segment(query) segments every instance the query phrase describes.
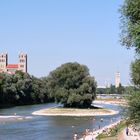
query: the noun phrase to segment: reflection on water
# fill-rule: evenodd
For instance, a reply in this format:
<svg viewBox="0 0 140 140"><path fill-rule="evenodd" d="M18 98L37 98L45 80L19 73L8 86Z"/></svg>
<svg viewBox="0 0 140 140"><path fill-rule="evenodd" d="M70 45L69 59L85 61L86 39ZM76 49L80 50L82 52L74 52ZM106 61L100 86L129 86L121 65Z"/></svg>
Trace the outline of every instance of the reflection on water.
<svg viewBox="0 0 140 140"><path fill-rule="evenodd" d="M73 135L75 132L79 134L82 134L87 128L91 129L96 128L96 130L99 126L102 127L110 123L111 119L113 121L118 121L116 120L120 119L120 115L118 114L110 116L106 116L86 117L80 117L52 116L54 117L48 116L35 116L31 115L32 112L41 109L49 107L56 105L57 104L50 103L52 104L35 105L25 106L15 107L7 109L2 109L0 110L0 114L7 115L13 115L15 112L17 116L20 116L21 120L17 117L18 118L10 118L3 120L0 117L0 139L5 140L26 140L24 139L33 140L71 140L73 139ZM102 106L116 110L121 109L115 105L111 105L103 104ZM101 122L101 118L103 118L104 122ZM97 104L100 105L102 104Z"/></svg>

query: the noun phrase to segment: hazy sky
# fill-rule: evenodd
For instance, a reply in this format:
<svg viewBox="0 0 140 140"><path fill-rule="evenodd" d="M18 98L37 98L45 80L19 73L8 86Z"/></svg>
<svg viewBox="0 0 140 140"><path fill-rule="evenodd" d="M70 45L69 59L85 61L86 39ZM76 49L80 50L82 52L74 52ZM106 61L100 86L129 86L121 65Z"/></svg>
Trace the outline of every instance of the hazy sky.
<svg viewBox="0 0 140 140"><path fill-rule="evenodd" d="M64 63L69 62L78 62L87 65L90 70L90 74L95 77L99 85L103 85L106 80L114 84L114 75L118 70L121 74L121 80L122 84L128 84L130 79L129 72L129 67L134 55L132 50L128 50L120 45L119 41L120 27L120 18L119 20L120 15L118 11L121 4L123 4L123 0L54 0L0 0L0 52L8 52L9 58L9 63L17 63L18 59L18 53L22 51L28 54L28 72L33 75L39 77L48 75L50 71L54 70L54 69Z"/></svg>

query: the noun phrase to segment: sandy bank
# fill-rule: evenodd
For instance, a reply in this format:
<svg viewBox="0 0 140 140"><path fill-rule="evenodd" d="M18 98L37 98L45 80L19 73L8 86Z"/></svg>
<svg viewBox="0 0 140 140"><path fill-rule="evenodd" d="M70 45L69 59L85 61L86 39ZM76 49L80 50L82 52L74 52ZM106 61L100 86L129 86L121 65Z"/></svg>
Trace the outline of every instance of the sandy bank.
<svg viewBox="0 0 140 140"><path fill-rule="evenodd" d="M3 115L1 116L0 117L0 123L3 122L15 120L21 120L32 119L32 116L25 116L11 115L7 116Z"/></svg>
<svg viewBox="0 0 140 140"><path fill-rule="evenodd" d="M0 116L0 119L4 119L11 118L18 118L22 116L15 116L17 115L13 116L15 115L12 115L8 116Z"/></svg>
<svg viewBox="0 0 140 140"><path fill-rule="evenodd" d="M116 111L108 109L74 109L60 108L62 109L56 108L47 108L49 109L44 109L37 111L36 111L31 114L35 115L39 115L54 116L92 116L107 115L113 115L118 113L118 111Z"/></svg>
<svg viewBox="0 0 140 140"><path fill-rule="evenodd" d="M123 106L127 106L128 105L126 101L124 100L114 99L110 100L104 99L99 99L94 101L93 102L93 103L97 103L110 104Z"/></svg>

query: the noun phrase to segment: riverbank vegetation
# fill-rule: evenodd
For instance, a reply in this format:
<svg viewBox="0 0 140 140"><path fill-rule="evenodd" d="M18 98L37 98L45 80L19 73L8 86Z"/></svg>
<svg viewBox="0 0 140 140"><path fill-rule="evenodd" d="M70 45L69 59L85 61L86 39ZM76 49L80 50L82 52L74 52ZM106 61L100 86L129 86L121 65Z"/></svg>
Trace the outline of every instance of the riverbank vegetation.
<svg viewBox="0 0 140 140"><path fill-rule="evenodd" d="M92 78L89 73L89 69L85 65L81 65L77 63L67 63L62 65L55 70L50 73L47 79L48 82L49 92L50 93L54 96L56 102L61 103L65 106L63 107L71 107L84 108L88 108L90 107L93 100L95 99L96 95L96 82L93 76Z"/></svg>
<svg viewBox="0 0 140 140"><path fill-rule="evenodd" d="M118 133L120 133L126 126L126 122L125 121L121 121L121 122L114 126L114 127L103 131L103 133L102 133L97 136L97 140L102 140L106 139L107 140L108 137L108 140L110 140L112 137L112 140L119 139L117 137Z"/></svg>
<svg viewBox="0 0 140 140"><path fill-rule="evenodd" d="M2 73L0 75L0 106L9 106L20 105L33 104L51 102L51 101L64 104L65 107L87 108L89 108L96 95L96 82L94 78L89 75L89 71L87 67L85 65L81 65L77 63L66 63L59 67L55 70L51 72L50 72L49 76L41 78L37 78L27 73L24 73L20 71L16 71L15 74L10 75L12 74Z"/></svg>
<svg viewBox="0 0 140 140"><path fill-rule="evenodd" d="M4 73L0 74L0 104L1 106L10 105L8 106L21 105L32 104L46 102L51 101L51 99L48 94L46 84L43 80L30 75L26 73L20 72L22 71L18 71L14 74L13 75Z"/></svg>
<svg viewBox="0 0 140 140"><path fill-rule="evenodd" d="M140 9L139 11L140 4L140 0L125 0L120 10L121 14L121 24L122 22L121 29L121 43L128 48L134 47L136 55L134 60L131 65L131 78L132 82L135 87L134 89L128 97L128 110L126 114L126 115L128 118L128 122L131 123L135 125L139 125L140 123L140 84Z"/></svg>
<svg viewBox="0 0 140 140"><path fill-rule="evenodd" d="M102 88L97 88L97 94L121 94L121 95L126 93L129 87L125 87L120 84L118 85L120 86L116 88L114 84L113 86L111 83L110 87Z"/></svg>

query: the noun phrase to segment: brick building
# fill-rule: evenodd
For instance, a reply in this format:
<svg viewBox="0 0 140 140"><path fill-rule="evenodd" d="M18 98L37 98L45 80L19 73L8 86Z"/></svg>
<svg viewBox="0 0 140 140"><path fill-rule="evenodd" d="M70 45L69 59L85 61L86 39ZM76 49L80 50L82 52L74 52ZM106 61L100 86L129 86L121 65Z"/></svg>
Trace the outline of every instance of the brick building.
<svg viewBox="0 0 140 140"><path fill-rule="evenodd" d="M18 59L18 63L16 64L8 64L8 54L6 53L1 53L0 56L0 72L10 73L11 74L15 73L16 70L21 70L21 71L26 73L27 71L27 54L23 53L20 53Z"/></svg>

